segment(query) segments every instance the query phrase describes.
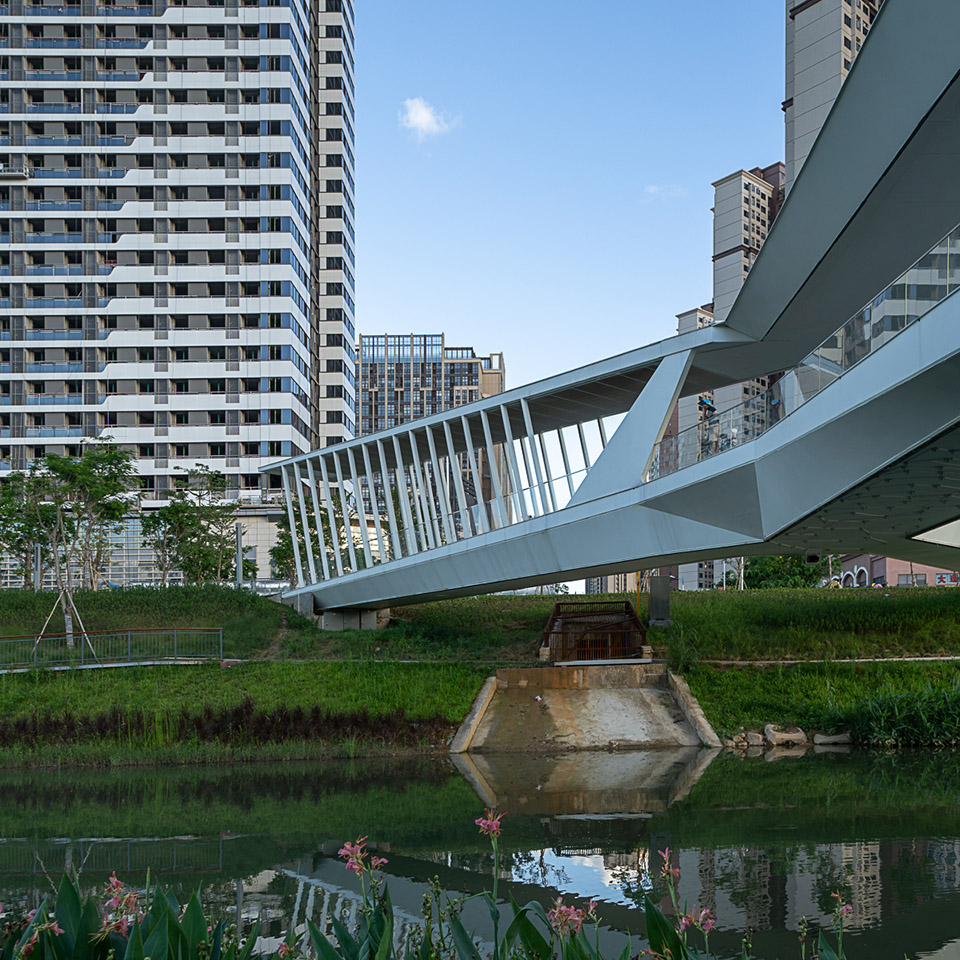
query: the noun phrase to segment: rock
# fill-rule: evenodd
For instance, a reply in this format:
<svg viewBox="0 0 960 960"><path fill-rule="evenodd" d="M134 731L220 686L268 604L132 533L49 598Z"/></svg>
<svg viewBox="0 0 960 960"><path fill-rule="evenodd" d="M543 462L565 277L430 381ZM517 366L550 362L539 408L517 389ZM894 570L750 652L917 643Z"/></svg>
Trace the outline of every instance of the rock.
<svg viewBox="0 0 960 960"><path fill-rule="evenodd" d="M815 754L836 753L847 754L852 753L854 748L851 744L837 744L835 745L817 745L812 748Z"/></svg>
<svg viewBox="0 0 960 960"><path fill-rule="evenodd" d="M746 751L746 757L751 758L755 758L763 756L764 751L762 746L749 746Z"/></svg>
<svg viewBox="0 0 960 960"><path fill-rule="evenodd" d="M738 734L733 738L735 744L739 746L742 745L746 745L747 741L743 734Z"/></svg>
<svg viewBox="0 0 960 960"><path fill-rule="evenodd" d="M807 749L807 744L799 745L775 746L765 752L765 760L769 762L785 759L797 759L805 756Z"/></svg>
<svg viewBox="0 0 960 960"><path fill-rule="evenodd" d="M729 748L727 749L732 749L736 747L736 743L732 739L728 739L724 741L724 747Z"/></svg>
<svg viewBox="0 0 960 960"><path fill-rule="evenodd" d="M807 744L807 738L804 732L798 728L797 730L790 732L781 730L777 727L771 724L767 724L764 728L764 738L770 745L775 747L802 744Z"/></svg>
<svg viewBox="0 0 960 960"><path fill-rule="evenodd" d="M819 734L814 735L813 741L815 745L846 745L852 743L852 737L847 731L833 735Z"/></svg>
<svg viewBox="0 0 960 960"><path fill-rule="evenodd" d="M764 739L762 735L754 731L749 731L746 735L746 741L749 747L755 747L762 746L764 742Z"/></svg>

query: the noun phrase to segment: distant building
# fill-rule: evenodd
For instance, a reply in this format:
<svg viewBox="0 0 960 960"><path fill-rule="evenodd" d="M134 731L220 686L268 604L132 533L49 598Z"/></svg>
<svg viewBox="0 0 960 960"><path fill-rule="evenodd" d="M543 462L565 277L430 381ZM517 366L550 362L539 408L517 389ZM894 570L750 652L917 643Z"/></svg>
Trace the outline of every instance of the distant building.
<svg viewBox="0 0 960 960"><path fill-rule="evenodd" d="M957 572L877 555L861 554L842 556L841 586L846 587L866 587L878 584L885 586L957 586L960 579Z"/></svg>
<svg viewBox="0 0 960 960"><path fill-rule="evenodd" d="M817 137L883 0L787 0L785 38L785 162L736 171L715 182L713 240L713 299L708 320L705 307L679 315L678 333L688 332L706 324L725 321L783 203ZM776 375L722 386L709 393L681 398L677 411L677 429L681 431L737 408L742 408L731 420L732 427L742 439L760 433L780 409L767 391L778 380ZM711 589L720 578L719 567L715 574L713 561L680 565L681 589Z"/></svg>
<svg viewBox="0 0 960 960"><path fill-rule="evenodd" d="M883 0L786 0L786 43L785 99L782 105L785 118L785 193L789 193L850 70Z"/></svg>
<svg viewBox="0 0 960 960"><path fill-rule="evenodd" d="M472 347L449 347L445 345L445 334L361 334L358 339L359 359L360 433L368 434L431 415L500 393L505 389L505 368L502 352L480 357ZM480 499L487 502L494 497L490 470L485 451L481 448L477 453L481 484ZM478 497L473 476L462 454L460 467L467 499L475 503ZM505 464L497 464L503 490L510 488Z"/></svg>
<svg viewBox="0 0 960 960"><path fill-rule="evenodd" d="M360 334L359 338L360 402L360 433L367 434L382 430L502 392L505 385L505 373L502 352L479 357L472 347L446 347L444 334Z"/></svg>

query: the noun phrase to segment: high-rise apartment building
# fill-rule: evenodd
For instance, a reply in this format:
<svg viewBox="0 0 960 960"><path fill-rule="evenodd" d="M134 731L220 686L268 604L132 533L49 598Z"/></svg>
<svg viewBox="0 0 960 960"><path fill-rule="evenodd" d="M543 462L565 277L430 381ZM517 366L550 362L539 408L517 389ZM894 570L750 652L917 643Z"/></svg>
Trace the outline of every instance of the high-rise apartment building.
<svg viewBox="0 0 960 960"><path fill-rule="evenodd" d="M480 357L471 347L446 347L444 334L425 334L377 335L361 334L359 340L361 434L368 434L430 415L502 392L505 386L505 371L502 352Z"/></svg>
<svg viewBox="0 0 960 960"><path fill-rule="evenodd" d="M471 347L446 347L444 334L427 334L375 335L361 334L359 338L359 387L362 434L368 434L475 401L502 392L505 387L505 370L502 352L480 357ZM467 498L472 502L492 500L493 493L490 469L484 449L477 450L477 465L481 480L481 489L478 494L467 457L460 455L460 469ZM510 486L504 463L496 466L503 490Z"/></svg>
<svg viewBox="0 0 960 960"><path fill-rule="evenodd" d="M782 105L785 117L785 192L789 192L835 100L883 0L786 0L786 45L785 98Z"/></svg>
<svg viewBox="0 0 960 960"><path fill-rule="evenodd" d="M56 4L12 0L0 12L0 238L0 460L3 468L21 468L48 452L77 453L84 440L108 436L134 450L146 498L162 499L182 470L204 465L225 473L230 497L260 493L260 465L354 433L353 206L353 11L349 0L56 0Z"/></svg>

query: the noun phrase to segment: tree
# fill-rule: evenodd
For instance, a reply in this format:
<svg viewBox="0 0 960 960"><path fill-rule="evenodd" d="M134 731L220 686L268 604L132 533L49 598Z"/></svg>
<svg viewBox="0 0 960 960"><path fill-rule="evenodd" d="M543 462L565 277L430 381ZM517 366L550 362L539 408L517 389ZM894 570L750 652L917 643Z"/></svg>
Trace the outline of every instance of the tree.
<svg viewBox="0 0 960 960"><path fill-rule="evenodd" d="M226 499L226 479L222 473L202 467L191 470L177 480L177 485L164 507L144 512L141 521L145 541L154 551L161 573L161 583L166 584L173 569L180 569L186 581L197 584L212 582L220 583L235 573L237 502Z"/></svg>
<svg viewBox="0 0 960 960"><path fill-rule="evenodd" d="M25 509L49 548L60 593L60 599L68 645L73 646L73 613L76 609L73 598L78 569L82 585L95 588L109 555L109 537L131 511L135 504L133 454L107 442L88 445L79 458L51 454L36 462L26 474L16 473L8 479L21 489Z"/></svg>
<svg viewBox="0 0 960 960"><path fill-rule="evenodd" d="M41 525L32 511L24 510L25 496L23 473L11 474L0 486L0 549L14 560L16 573L22 575L25 589L33 589L36 580L42 583L43 575L52 562L49 543ZM40 546L40 569L35 571L36 549Z"/></svg>
<svg viewBox="0 0 960 960"><path fill-rule="evenodd" d="M747 561L744 577L745 586L750 589L813 587L818 586L826 576L829 558L824 557L816 563L808 564L803 556L750 557Z"/></svg>

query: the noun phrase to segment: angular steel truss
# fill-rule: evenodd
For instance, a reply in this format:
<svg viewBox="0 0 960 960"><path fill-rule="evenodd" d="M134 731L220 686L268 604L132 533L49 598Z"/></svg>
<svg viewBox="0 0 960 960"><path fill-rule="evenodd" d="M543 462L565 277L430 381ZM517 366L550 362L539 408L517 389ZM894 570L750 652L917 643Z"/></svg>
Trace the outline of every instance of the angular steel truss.
<svg viewBox="0 0 960 960"><path fill-rule="evenodd" d="M863 548L958 566L957 548L916 535L960 515L942 480L954 470L953 445L936 446L960 424L960 406L937 398L960 370L960 302L953 295L960 283L960 183L930 176L931 164L960 152L960 55L949 37L960 35L960 6L949 0L932 0L919 11L906 0L888 0L726 323L674 338L412 423L290 459L266 469L281 471L300 593L315 593L321 608L366 607L653 566L672 561L742 553ZM770 373L782 374L769 391L692 429L663 436L679 396ZM892 504L852 525L824 523L824 511L840 512L894 472L909 485L912 462L939 472L906 508ZM857 168L855 183L835 174Z"/></svg>

